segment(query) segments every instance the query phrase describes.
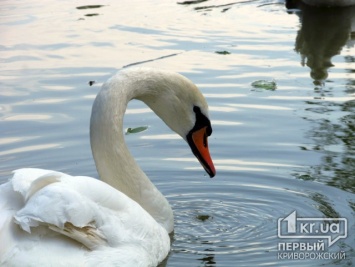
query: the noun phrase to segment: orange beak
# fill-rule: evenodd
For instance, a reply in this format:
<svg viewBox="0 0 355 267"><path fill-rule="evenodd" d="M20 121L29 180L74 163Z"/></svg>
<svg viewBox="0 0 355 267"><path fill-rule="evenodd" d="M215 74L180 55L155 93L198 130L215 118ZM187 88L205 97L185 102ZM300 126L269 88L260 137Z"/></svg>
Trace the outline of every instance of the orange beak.
<svg viewBox="0 0 355 267"><path fill-rule="evenodd" d="M191 148L193 153L199 161L211 178L215 176L216 172L214 165L209 152L208 144L207 135L206 131L207 127L202 128L191 133L191 134L187 139L188 142Z"/></svg>

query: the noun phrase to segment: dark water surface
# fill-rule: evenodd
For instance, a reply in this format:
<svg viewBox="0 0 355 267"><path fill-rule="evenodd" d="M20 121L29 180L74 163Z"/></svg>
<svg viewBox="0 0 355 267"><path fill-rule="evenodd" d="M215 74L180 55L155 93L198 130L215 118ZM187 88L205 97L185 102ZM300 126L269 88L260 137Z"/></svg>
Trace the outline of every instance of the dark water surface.
<svg viewBox="0 0 355 267"><path fill-rule="evenodd" d="M136 100L130 103L124 127L148 126L146 131L126 136L126 140L133 154L143 169L169 200L175 212L175 232L170 255L162 266L353 266L355 254L355 131L355 8L317 10L304 7L286 6L284 1L110 1L20 1L0 2L0 160L0 181L4 182L10 177L12 170L23 167L37 167L62 171L75 175L97 176L89 145L89 120L93 99L104 81L122 67L133 64L162 68L179 72L193 80L201 89L208 101L214 130L209 142L218 175L209 180L183 141L174 134L146 107ZM278 237L278 219L286 217L294 211L302 218L343 218L347 220L347 238L341 238L330 246L328 238L293 238L283 239ZM280 243L313 243L324 242L324 251L298 250L279 250ZM334 258L290 259L293 253L333 253ZM251 86L253 82L275 82L272 88ZM339 252L345 253L345 259L337 256Z"/></svg>

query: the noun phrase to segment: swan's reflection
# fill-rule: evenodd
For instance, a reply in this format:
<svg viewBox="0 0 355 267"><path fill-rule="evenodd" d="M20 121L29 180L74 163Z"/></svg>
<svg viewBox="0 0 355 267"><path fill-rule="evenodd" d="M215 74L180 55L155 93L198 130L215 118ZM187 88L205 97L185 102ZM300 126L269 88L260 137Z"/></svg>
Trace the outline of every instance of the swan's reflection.
<svg viewBox="0 0 355 267"><path fill-rule="evenodd" d="M314 79L314 83L317 85L323 84L324 80L328 78L328 69L333 66L331 61L332 57L339 54L342 49L346 44L351 45L351 39L355 31L355 6L338 8L320 8L308 6L297 2L297 6L291 5L292 1L288 1L285 6L293 8L295 7L301 10L301 12L297 12L300 18L302 24L297 36L295 46L295 50L302 56L301 64L306 65L311 69L310 76Z"/></svg>

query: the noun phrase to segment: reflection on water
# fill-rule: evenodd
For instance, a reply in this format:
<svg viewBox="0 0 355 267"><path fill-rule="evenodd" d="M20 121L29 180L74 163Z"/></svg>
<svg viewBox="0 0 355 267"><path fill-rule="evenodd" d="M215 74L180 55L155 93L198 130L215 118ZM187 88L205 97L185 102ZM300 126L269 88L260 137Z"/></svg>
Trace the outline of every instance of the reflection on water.
<svg viewBox="0 0 355 267"><path fill-rule="evenodd" d="M299 15L301 23L301 27L298 32L295 45L295 49L302 57L302 65L307 65L311 70L310 75L314 80L315 84L320 85L329 77L328 69L334 66L332 63L332 57L339 54L351 37L351 33L355 32L355 28L351 28L355 23L355 6L338 8L319 8L306 5L301 2L297 2L300 12L295 13Z"/></svg>
<svg viewBox="0 0 355 267"><path fill-rule="evenodd" d="M334 80L335 73L329 76L329 68L333 67L332 58L340 53L348 43L352 46L352 39L355 32L355 6L339 8L315 8L296 1L296 6L289 6L292 1L288 1L289 8L300 8L296 14L300 17L301 25L296 37L295 50L302 55L302 65L306 65L311 69L310 75L314 80L314 84L324 86L315 89L325 101L310 100L305 102L308 107L304 119L312 121L313 128L306 134L314 140L314 145L303 150L313 150L323 154L321 165L311 167L306 174L296 174L297 178L322 181L330 185L338 187L348 191L355 192L355 161L354 157L355 103L355 82L353 78L348 79L347 84L344 91L352 97L335 103L336 99L334 90L340 90L336 88L327 89L324 84L327 79ZM351 63L355 62L355 56L347 55L344 62ZM353 73L355 69L346 69L348 73Z"/></svg>
<svg viewBox="0 0 355 267"><path fill-rule="evenodd" d="M324 182L332 186L335 186L354 193L355 191L355 141L355 98L354 100L341 103L336 103L328 101L307 101L307 105L309 105L308 112L316 113L316 116L309 115L306 119L312 121L313 128L307 134L314 142L313 146L309 148L304 148L304 150L314 150L323 155L321 164L310 168L306 174L302 174L299 178L304 179L316 180Z"/></svg>

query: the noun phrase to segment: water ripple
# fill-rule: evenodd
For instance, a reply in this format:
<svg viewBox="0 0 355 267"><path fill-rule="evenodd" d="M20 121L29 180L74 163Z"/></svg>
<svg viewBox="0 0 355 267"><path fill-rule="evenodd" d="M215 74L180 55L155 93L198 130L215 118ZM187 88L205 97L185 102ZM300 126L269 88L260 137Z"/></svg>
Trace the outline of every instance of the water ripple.
<svg viewBox="0 0 355 267"><path fill-rule="evenodd" d="M349 205L346 200L338 200L330 199L323 194L334 194L337 189L326 187L314 191L314 185L293 180L286 189L276 185L275 177L267 177L263 175L259 178L273 180L274 186L270 186L267 182L261 180L250 181L246 178L241 178L239 182L208 180L213 182L212 186L209 181L201 182L175 182L174 193L168 194L168 198L172 205L175 216L175 233L173 237L172 250L168 262L182 262L188 259L191 265L191 258L203 263L207 260L218 262L227 254L230 261L239 262L238 266L262 266L265 262L279 266L280 262L277 258L277 246L280 241L277 237L277 218L283 218L295 210L304 216L310 215L322 217L334 215L334 211L339 210L339 206ZM345 207L338 216L352 216ZM317 265L315 261L301 261L308 266ZM298 265L299 263L288 260L287 265Z"/></svg>

